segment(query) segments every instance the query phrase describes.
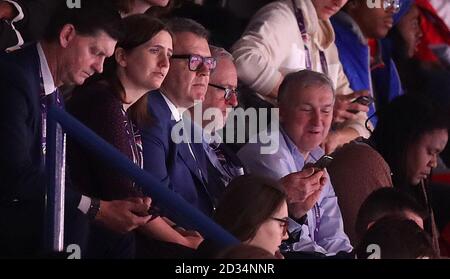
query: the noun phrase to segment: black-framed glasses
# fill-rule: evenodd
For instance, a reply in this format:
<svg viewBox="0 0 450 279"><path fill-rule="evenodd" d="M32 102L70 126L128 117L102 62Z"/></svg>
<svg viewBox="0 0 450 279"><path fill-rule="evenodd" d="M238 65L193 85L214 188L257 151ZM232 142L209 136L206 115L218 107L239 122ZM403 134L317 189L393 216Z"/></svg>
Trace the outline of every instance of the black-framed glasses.
<svg viewBox="0 0 450 279"><path fill-rule="evenodd" d="M198 71L202 66L203 65L210 71L214 70L216 68L217 62L215 58L213 57L204 57L200 55L190 54L183 55L185 54L182 55L173 55L172 54L171 59L188 59L189 63L188 63L190 72L191 71Z"/></svg>
<svg viewBox="0 0 450 279"><path fill-rule="evenodd" d="M210 83L208 85L215 88L222 90L224 90L225 94L224 95L224 99L228 101L228 99L229 101L234 93L237 97L238 92L237 89L228 88L218 85Z"/></svg>
<svg viewBox="0 0 450 279"><path fill-rule="evenodd" d="M394 13L398 13L400 11L401 5L400 0L383 0L383 7L385 11L386 11L392 8L394 12Z"/></svg>
<svg viewBox="0 0 450 279"><path fill-rule="evenodd" d="M283 236L287 234L288 232L288 226L289 222L287 218L283 219L274 217L271 217L271 219L276 221L280 222L280 226L281 226L283 230L282 234Z"/></svg>

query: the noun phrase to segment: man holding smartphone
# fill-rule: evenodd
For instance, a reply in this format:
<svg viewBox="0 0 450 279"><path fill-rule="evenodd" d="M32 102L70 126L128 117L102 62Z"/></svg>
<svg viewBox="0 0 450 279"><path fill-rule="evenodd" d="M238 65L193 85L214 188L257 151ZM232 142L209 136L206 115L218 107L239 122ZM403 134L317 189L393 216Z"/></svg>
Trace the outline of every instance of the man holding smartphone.
<svg viewBox="0 0 450 279"><path fill-rule="evenodd" d="M308 70L304 70L294 73L288 74L281 85L278 98L281 126L279 131L271 131L270 135L272 140L277 141L278 145L270 144L278 147L263 155L261 147L264 145L260 143L250 143L246 145L238 152L238 156L250 172L280 180L287 190L289 211L291 219L289 225L290 241L282 248L282 252L313 252L330 256L342 252L350 252L352 247L347 236L344 232L342 218L335 194L328 175L322 163L314 165L325 153L320 146L327 136L332 122L335 95L332 83L326 75ZM328 158L319 161L326 162L332 160Z"/></svg>

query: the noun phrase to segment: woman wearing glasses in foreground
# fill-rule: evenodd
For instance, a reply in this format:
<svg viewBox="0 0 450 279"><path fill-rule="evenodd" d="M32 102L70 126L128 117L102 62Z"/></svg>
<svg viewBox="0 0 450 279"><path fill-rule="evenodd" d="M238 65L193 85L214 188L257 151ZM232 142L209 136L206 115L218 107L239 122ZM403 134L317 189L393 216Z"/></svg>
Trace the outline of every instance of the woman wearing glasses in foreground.
<svg viewBox="0 0 450 279"><path fill-rule="evenodd" d="M283 258L279 250L282 241L288 238L287 230L288 222L287 196L283 188L276 181L266 178L253 175L244 175L236 178L230 183L219 202L214 218L217 223L227 230L242 242L265 249L278 258Z"/></svg>

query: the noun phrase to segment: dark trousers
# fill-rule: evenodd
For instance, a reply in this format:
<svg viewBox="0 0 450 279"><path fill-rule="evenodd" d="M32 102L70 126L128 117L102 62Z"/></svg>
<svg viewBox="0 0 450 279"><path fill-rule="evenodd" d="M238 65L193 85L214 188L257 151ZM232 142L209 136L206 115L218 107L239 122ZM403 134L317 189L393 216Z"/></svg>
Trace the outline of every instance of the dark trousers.
<svg viewBox="0 0 450 279"><path fill-rule="evenodd" d="M101 225L93 223L90 227L90 231L88 239L87 251L86 258L103 259L131 259L135 257L135 233L131 232L126 234L120 234L112 231L106 228Z"/></svg>
<svg viewBox="0 0 450 279"><path fill-rule="evenodd" d="M43 202L31 201L8 201L0 204L0 258L37 258L64 257L66 253L54 253L45 247L46 232L45 223L45 211L43 206ZM72 208L66 207L65 213L64 240L64 247L70 244L77 244L80 248L82 258L86 250L87 236L89 231L88 227L89 225L86 216L76 208Z"/></svg>

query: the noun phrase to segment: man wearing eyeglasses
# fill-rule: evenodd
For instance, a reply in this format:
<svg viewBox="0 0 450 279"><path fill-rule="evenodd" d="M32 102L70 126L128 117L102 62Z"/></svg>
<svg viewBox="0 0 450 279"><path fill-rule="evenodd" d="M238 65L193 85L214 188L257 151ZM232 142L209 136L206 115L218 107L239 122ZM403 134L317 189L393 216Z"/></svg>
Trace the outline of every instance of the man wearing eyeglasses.
<svg viewBox="0 0 450 279"><path fill-rule="evenodd" d="M216 61L211 55L208 43L208 31L202 26L193 20L182 18L173 18L168 23L169 27L173 34L173 54L170 60L170 67L167 75L160 89L148 94L148 109L152 118L152 123L147 127L141 127L143 148L144 168L146 170L189 203L207 215L211 214L214 209L214 200L207 186L207 175L206 164L207 160L201 143L191 142L184 140L189 126L182 120L182 115L185 110L194 105L194 101L203 101L208 87L210 72L216 67ZM191 248L196 248L202 240L201 236L195 232L175 231L168 226L167 233L173 237L173 242ZM163 212L163 217L173 217L178 212ZM189 229L189 224L182 224L185 228ZM160 251L167 250L164 246ZM175 251L174 255L179 253Z"/></svg>
<svg viewBox="0 0 450 279"><path fill-rule="evenodd" d="M377 103L369 105L369 117L373 125L376 125L377 119L374 113L391 100L402 93L400 81L395 66L391 60L387 65L383 63L381 49L377 40L384 38L388 33L394 24L394 15L399 12L401 7L411 0L381 0L377 2L372 1L350 0L336 16L331 19L336 36L335 42L338 49L340 60L350 83L350 87L355 91L362 90L369 90ZM377 87L372 82L372 72L381 68L388 68L389 76L384 79L383 89Z"/></svg>
<svg viewBox="0 0 450 279"><path fill-rule="evenodd" d="M217 66L211 74L210 79L204 101L195 105L189 109L189 114L185 114L187 121L198 120L202 121L193 123L194 132L202 138L204 150L208 159L207 169L208 181L208 188L215 198L219 198L226 187L234 177L244 174L244 168L242 163L229 146L224 143L221 134L223 128L230 112L238 105L237 78L237 71L233 61L232 55L222 48L210 46L212 55L217 61ZM201 117L194 115L201 113Z"/></svg>

